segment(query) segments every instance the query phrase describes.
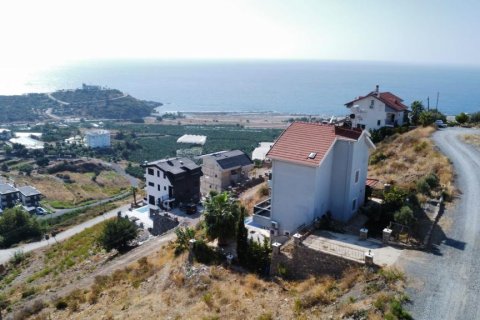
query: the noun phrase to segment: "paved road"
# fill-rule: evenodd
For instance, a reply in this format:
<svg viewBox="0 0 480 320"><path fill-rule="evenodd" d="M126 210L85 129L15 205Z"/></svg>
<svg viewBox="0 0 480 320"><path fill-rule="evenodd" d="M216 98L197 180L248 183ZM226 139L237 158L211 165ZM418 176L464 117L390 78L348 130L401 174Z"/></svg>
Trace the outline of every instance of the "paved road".
<svg viewBox="0 0 480 320"><path fill-rule="evenodd" d="M480 130L456 128L440 129L433 135L433 139L442 152L451 159L457 174L457 185L460 190L460 196L451 208L447 208L442 219L448 219L451 223L447 230L438 230L434 235L437 241L433 245L432 252L407 252L402 256L400 266L404 268L412 283L408 291L414 302L411 306L411 312L415 319L480 319L480 172L480 150L463 142L459 137L464 134L476 133L480 135Z"/></svg>
<svg viewBox="0 0 480 320"><path fill-rule="evenodd" d="M59 233L56 237L56 241L61 241L67 239L76 234L109 218L116 216L118 211L126 211L131 206L128 204L117 208L102 215L75 226L63 232ZM44 247L49 245L55 243L54 238L49 240L44 240L36 242L25 244L15 248L0 250L0 264L4 263L9 260L12 256L14 252L19 251L28 252L40 248Z"/></svg>

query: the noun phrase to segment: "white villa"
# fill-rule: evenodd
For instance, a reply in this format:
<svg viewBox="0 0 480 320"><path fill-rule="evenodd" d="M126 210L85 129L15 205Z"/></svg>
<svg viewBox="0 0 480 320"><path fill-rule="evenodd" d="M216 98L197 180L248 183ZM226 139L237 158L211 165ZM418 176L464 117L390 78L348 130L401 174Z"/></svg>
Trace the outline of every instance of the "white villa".
<svg viewBox="0 0 480 320"><path fill-rule="evenodd" d="M84 140L85 146L92 148L106 148L110 147L111 143L110 136L110 132L107 130L90 130L85 133L85 137Z"/></svg>
<svg viewBox="0 0 480 320"><path fill-rule="evenodd" d="M333 219L347 222L364 202L366 186L369 151L375 148L366 130L352 129L331 125L297 122L290 125L277 140L266 156L272 160L272 183L271 198L255 206L253 220L255 224L271 230L271 235L293 235L298 229L311 224L329 211Z"/></svg>
<svg viewBox="0 0 480 320"><path fill-rule="evenodd" d="M378 129L387 126L400 126L404 124L404 120L408 111L408 107L403 104L403 100L397 96L389 92L379 92L379 87L377 84L376 89L365 96L361 96L345 104L345 105L350 111L353 128L370 129Z"/></svg>

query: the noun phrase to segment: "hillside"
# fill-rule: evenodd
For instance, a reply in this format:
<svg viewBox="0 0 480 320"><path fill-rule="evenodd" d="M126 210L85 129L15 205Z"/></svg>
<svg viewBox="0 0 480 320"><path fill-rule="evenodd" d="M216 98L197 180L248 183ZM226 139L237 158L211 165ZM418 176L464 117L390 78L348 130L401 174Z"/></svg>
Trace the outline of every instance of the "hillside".
<svg viewBox="0 0 480 320"><path fill-rule="evenodd" d="M396 134L379 143L370 158L369 173L369 177L379 179L381 183L393 183L401 187L408 189L414 189L417 181L421 178L431 173L437 175L440 181L440 185L451 195L455 189L453 183L454 174L452 166L447 158L437 150L430 138L431 134L436 130L432 127L421 127L403 134Z"/></svg>
<svg viewBox="0 0 480 320"><path fill-rule="evenodd" d="M22 95L0 96L0 123L4 123L32 121L37 121L49 118L45 110L51 109L53 115L64 117L80 117L90 119L137 119L150 115L154 108L162 104L161 103L140 100L125 94L118 90L95 87L91 89L62 90L55 92L50 95L41 93L33 93Z"/></svg>

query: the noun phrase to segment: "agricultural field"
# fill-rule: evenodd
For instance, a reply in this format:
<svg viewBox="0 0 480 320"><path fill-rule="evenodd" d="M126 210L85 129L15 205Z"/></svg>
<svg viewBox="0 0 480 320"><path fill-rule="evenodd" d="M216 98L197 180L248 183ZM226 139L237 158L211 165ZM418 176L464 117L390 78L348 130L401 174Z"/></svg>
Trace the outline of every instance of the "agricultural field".
<svg viewBox="0 0 480 320"><path fill-rule="evenodd" d="M190 148L190 145L176 143L177 138L185 134L190 134L203 135L207 136L207 141L203 148L203 154L226 150L240 149L250 155L253 150L257 147L259 142L267 141L274 141L282 131L281 129L247 129L240 126L201 126L145 124L118 124L110 123L105 126L109 129L124 133L129 136L134 132L134 137L130 138L129 143L133 144L137 149L133 152L128 152L128 160L140 163L144 161L150 161L167 157L171 157L176 155L176 150Z"/></svg>

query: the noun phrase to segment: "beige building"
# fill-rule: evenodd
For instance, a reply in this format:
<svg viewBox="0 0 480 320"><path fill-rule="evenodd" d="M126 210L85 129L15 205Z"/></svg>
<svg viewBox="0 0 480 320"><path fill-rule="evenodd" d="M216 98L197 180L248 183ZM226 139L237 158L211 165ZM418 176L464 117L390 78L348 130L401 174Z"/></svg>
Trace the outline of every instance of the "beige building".
<svg viewBox="0 0 480 320"><path fill-rule="evenodd" d="M254 166L253 162L246 154L239 150L234 150L232 151L225 151L203 156L203 162L202 169L203 175L201 178L201 194L205 196L211 191L221 192L227 190L230 186L234 186L238 183L248 178L249 173Z"/></svg>

